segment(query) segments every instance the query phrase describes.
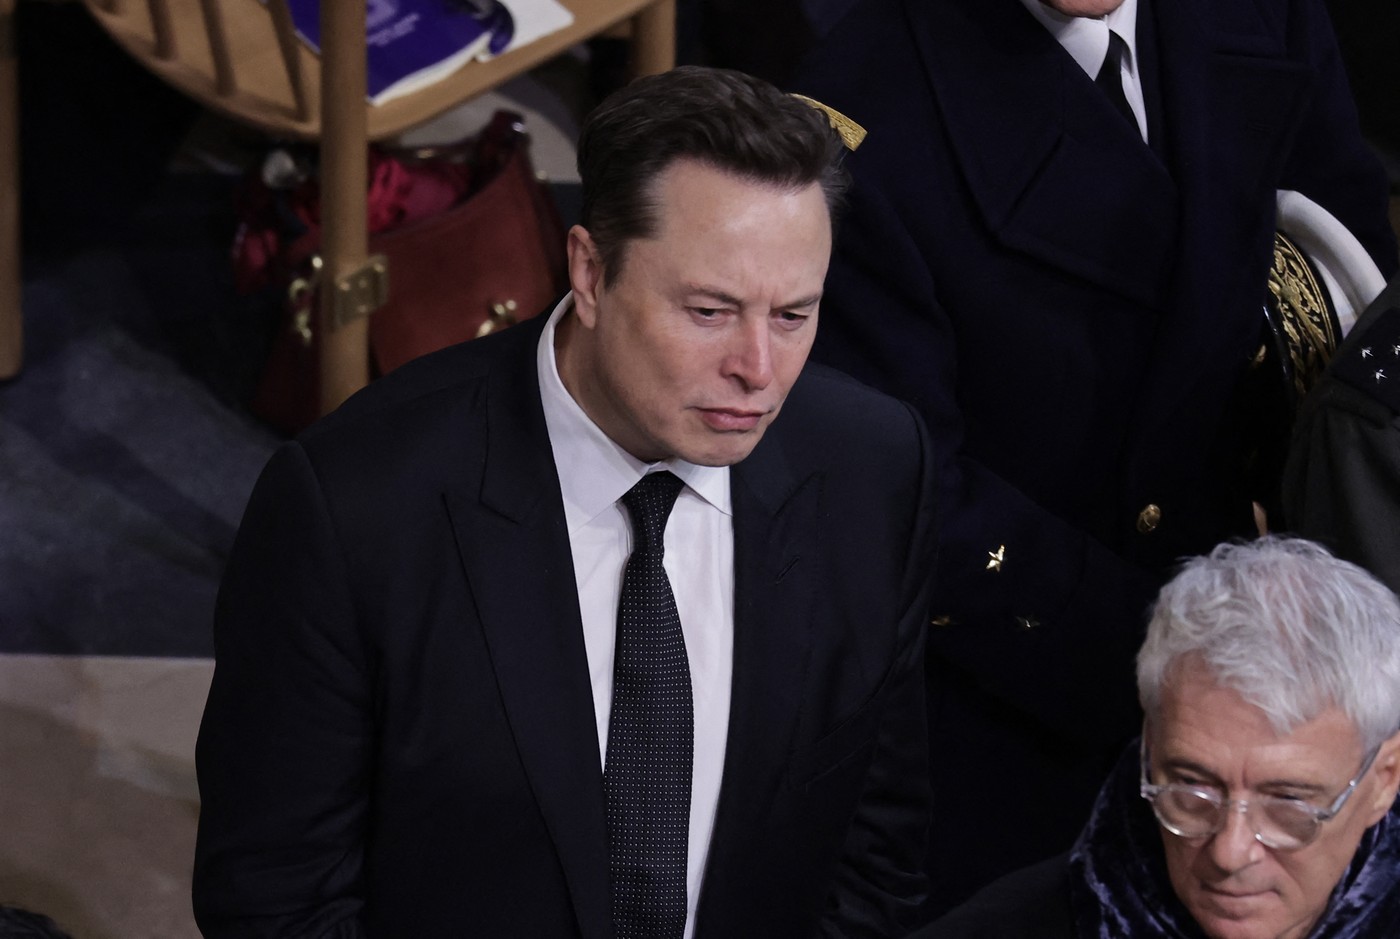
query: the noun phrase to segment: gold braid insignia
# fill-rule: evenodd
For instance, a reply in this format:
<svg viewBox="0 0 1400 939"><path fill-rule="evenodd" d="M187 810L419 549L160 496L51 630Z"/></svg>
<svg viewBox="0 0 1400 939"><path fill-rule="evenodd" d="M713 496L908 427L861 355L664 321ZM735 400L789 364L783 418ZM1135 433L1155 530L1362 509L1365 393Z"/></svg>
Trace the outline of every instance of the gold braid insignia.
<svg viewBox="0 0 1400 939"><path fill-rule="evenodd" d="M806 96L793 93L792 97L824 113L833 129L837 132L846 148L851 151L856 150L867 136L867 131L861 126L840 112L816 100Z"/></svg>
<svg viewBox="0 0 1400 939"><path fill-rule="evenodd" d="M1280 232L1276 232L1272 267L1269 271L1267 285L1276 302L1288 343L1288 352L1292 361L1295 387L1301 396L1316 382L1335 352L1338 336L1334 317L1328 306L1325 292L1303 254L1292 241Z"/></svg>

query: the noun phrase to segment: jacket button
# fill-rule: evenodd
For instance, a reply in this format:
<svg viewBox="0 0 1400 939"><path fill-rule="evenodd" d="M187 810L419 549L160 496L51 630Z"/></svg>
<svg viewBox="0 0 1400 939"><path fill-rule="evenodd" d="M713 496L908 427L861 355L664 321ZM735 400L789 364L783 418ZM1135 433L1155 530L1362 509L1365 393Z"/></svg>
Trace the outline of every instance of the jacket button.
<svg viewBox="0 0 1400 939"><path fill-rule="evenodd" d="M1149 503L1137 514L1136 527L1139 532L1145 534L1153 531L1158 527L1163 513L1158 505Z"/></svg>

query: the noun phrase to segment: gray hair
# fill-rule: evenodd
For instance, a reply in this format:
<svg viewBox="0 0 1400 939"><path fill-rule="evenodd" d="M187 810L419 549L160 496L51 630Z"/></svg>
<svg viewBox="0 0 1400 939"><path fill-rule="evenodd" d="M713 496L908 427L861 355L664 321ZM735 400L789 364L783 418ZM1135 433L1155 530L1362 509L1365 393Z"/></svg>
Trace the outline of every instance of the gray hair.
<svg viewBox="0 0 1400 939"><path fill-rule="evenodd" d="M1199 656L1219 685L1233 690L1265 713L1276 731L1283 735L1335 705L1354 722L1367 752L1400 728L1400 599L1377 579L1355 565L1334 557L1322 547L1305 539L1268 536L1252 542L1221 544L1207 556L1190 559L1160 593L1136 664L1140 700L1149 720L1156 715L1164 685L1184 656Z"/></svg>

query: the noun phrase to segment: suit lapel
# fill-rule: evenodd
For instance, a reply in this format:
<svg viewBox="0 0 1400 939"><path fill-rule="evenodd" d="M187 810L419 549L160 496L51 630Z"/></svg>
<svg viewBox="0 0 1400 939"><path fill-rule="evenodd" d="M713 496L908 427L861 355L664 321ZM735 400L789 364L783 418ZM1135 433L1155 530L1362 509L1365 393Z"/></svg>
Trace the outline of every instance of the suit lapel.
<svg viewBox="0 0 1400 939"><path fill-rule="evenodd" d="M1165 308L1176 228L1176 189L1166 167L1055 40L1016 0L932 3L910 0L905 5L931 87L968 188L986 224L1001 244L1157 309Z"/></svg>
<svg viewBox="0 0 1400 939"><path fill-rule="evenodd" d="M587 939L609 939L611 928L604 799L594 711L570 548L558 482L540 403L533 341L518 342L516 355L498 361L487 387L487 432L480 491L448 491L446 500L507 716L526 772L565 872L582 935Z"/></svg>
<svg viewBox="0 0 1400 939"><path fill-rule="evenodd" d="M795 477L772 428L759 447L732 471L735 585L735 631L731 705L723 776L697 924L708 935L742 934L743 922L727 924L717 918L736 911L729 897L749 869L754 838L763 831L764 821L782 780L800 711L810 639L812 597L817 593L817 523L821 489L821 475Z"/></svg>

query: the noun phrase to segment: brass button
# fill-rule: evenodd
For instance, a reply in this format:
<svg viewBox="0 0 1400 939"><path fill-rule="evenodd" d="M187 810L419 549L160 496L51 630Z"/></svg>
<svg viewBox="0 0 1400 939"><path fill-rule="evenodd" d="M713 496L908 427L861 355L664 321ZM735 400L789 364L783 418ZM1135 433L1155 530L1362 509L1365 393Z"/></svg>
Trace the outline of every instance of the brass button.
<svg viewBox="0 0 1400 939"><path fill-rule="evenodd" d="M1154 531L1161 522L1162 512L1159 506L1149 503L1138 514L1136 525L1138 531L1145 534Z"/></svg>
<svg viewBox="0 0 1400 939"><path fill-rule="evenodd" d="M932 626L939 627L944 627L952 625L954 621L951 615L945 614L933 618L930 622Z"/></svg>

